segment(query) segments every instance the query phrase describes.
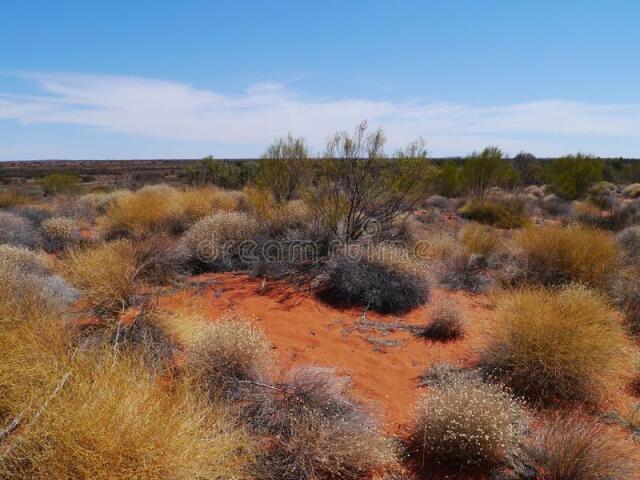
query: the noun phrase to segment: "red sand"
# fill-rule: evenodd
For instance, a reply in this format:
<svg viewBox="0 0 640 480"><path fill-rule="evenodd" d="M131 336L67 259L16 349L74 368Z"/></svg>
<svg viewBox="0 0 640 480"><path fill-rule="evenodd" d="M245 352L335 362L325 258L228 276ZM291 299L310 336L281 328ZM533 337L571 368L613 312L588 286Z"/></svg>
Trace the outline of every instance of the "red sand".
<svg viewBox="0 0 640 480"><path fill-rule="evenodd" d="M384 422L389 432L399 432L410 419L413 406L419 394L418 377L430 365L440 362L463 364L472 362L482 327L491 313L486 298L434 289L430 304L403 316L381 315L368 312L364 321L362 309L338 310L317 300L310 294L305 294L282 282L254 279L242 274L223 273L202 275L191 279L189 287L175 294L160 298L160 307L168 311L196 303L208 318L215 319L228 312L241 313L263 329L274 346L279 369L283 372L296 365L311 363L338 368L339 372L352 376L355 395L360 399L369 402ZM464 339L447 343L437 343L423 340L400 328L374 329L370 323L377 322L406 325L423 325L428 321L430 309L445 298L454 298L467 314L468 326Z"/></svg>

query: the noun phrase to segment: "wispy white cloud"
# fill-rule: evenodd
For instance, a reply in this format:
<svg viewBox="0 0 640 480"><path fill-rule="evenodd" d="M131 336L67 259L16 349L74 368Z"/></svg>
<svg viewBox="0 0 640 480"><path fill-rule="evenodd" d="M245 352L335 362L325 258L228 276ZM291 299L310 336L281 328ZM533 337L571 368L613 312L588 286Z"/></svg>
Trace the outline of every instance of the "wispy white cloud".
<svg viewBox="0 0 640 480"><path fill-rule="evenodd" d="M350 129L364 119L377 126L383 126L392 145L401 145L418 136L425 138L430 149L437 154L464 153L488 144L497 144L510 151L526 148L541 154L558 154L577 149L588 149L589 141L582 145L577 143L594 138L630 142L640 147L640 104L596 104L583 102L552 100L502 105L473 105L453 103L395 102L355 98L312 98L294 93L284 84L267 82L251 86L242 94L234 95L194 88L184 83L126 76L28 73L19 76L38 85L38 94L20 95L8 92L0 93L0 119L14 120L23 123L70 124L141 137L175 141L249 145L264 145L276 137L291 131L306 138L317 148L321 147L329 133L342 129Z"/></svg>

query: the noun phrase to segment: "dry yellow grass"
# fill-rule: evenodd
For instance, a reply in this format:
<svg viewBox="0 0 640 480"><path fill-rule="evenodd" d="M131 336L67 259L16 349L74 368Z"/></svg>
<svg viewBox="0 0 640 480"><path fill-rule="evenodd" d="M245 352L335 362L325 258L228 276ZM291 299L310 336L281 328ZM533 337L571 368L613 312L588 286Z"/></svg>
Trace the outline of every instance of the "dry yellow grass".
<svg viewBox="0 0 640 480"><path fill-rule="evenodd" d="M608 275L615 266L618 259L618 250L613 236L607 232L579 227L546 226L527 229L520 234L516 241L528 258L528 275L531 281L547 284L557 284L573 282L584 283L597 288L603 288L607 285Z"/></svg>
<svg viewBox="0 0 640 480"><path fill-rule="evenodd" d="M92 480L151 479L249 479L247 471L253 457L253 448L249 437L222 408L207 402L180 384L164 390L155 377L146 370L141 359L131 354L114 356L112 350L70 352L59 325L42 325L38 328L24 324L13 329L0 331L0 387L3 392L0 402L0 420L4 424L15 418L20 418L20 425L4 442L0 466L0 478L46 480L71 478Z"/></svg>
<svg viewBox="0 0 640 480"><path fill-rule="evenodd" d="M464 249L467 254L478 254L487 256L495 252L500 247L501 238L498 230L485 226L473 223L470 223L463 229L460 237L460 241Z"/></svg>
<svg viewBox="0 0 640 480"><path fill-rule="evenodd" d="M119 240L105 243L95 248L85 249L73 249L69 250L63 269L66 276L74 286L78 288L91 307L101 313L114 313L127 307L134 292L134 283L136 275L136 264L135 249L132 243L126 240Z"/></svg>
<svg viewBox="0 0 640 480"><path fill-rule="evenodd" d="M495 319L489 327L486 348L484 355L486 364L503 377L516 394L524 396L536 403L547 404L566 402L599 404L625 387L632 377L633 369L630 359L632 343L604 297L582 286L570 286L556 292L542 289L525 289L505 294L499 300Z"/></svg>

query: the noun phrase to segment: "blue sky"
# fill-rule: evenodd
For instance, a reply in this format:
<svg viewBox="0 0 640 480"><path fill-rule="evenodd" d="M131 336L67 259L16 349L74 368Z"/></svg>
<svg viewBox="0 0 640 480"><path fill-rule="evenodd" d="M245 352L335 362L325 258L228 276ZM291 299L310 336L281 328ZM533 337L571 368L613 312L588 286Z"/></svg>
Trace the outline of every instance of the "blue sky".
<svg viewBox="0 0 640 480"><path fill-rule="evenodd" d="M330 132L351 128L364 119L386 130L390 151L421 135L433 156L465 154L493 143L513 154L525 149L543 157L579 151L603 155L640 157L640 2L631 0L497 1L176 1L2 1L0 37L0 159L76 158L239 157L259 155L274 137L291 132L304 137L319 152Z"/></svg>

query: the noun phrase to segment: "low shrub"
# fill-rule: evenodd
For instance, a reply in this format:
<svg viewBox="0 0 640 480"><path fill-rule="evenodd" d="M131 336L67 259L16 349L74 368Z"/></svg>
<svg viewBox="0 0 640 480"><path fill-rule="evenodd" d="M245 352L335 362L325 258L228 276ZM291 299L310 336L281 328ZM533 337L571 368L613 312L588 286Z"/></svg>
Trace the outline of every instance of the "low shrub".
<svg viewBox="0 0 640 480"><path fill-rule="evenodd" d="M526 203L522 198L512 196L502 199L485 199L475 198L469 201L459 210L459 214L464 218L477 221L481 223L491 225L499 228L508 229L524 227L529 223L528 215L526 209Z"/></svg>
<svg viewBox="0 0 640 480"><path fill-rule="evenodd" d="M464 336L465 326L465 320L462 312L456 303L449 302L443 302L434 309L431 315L431 321L420 334L425 338L437 341L449 341L458 339Z"/></svg>
<svg viewBox="0 0 640 480"><path fill-rule="evenodd" d="M255 382L262 382L266 380L271 358L271 346L263 332L241 318L227 317L202 327L197 339L189 346L185 370L206 393L211 398L240 399L246 391L253 389Z"/></svg>
<svg viewBox="0 0 640 480"><path fill-rule="evenodd" d="M626 196L632 198L636 198L640 197L640 183L636 183L626 186L622 191L622 193Z"/></svg>
<svg viewBox="0 0 640 480"><path fill-rule="evenodd" d="M406 251L395 247L379 245L358 247L336 253L329 262L328 270L320 289L320 297L326 301L344 307L360 305L380 313L397 313L406 312L429 301L430 284L425 266Z"/></svg>
<svg viewBox="0 0 640 480"><path fill-rule="evenodd" d="M135 247L132 242L125 240L118 240L105 243L95 248L83 249L76 248L68 250L68 255L63 267L66 276L75 287L79 289L84 298L93 309L102 314L112 314L126 309L132 302L135 292L134 283L137 271Z"/></svg>
<svg viewBox="0 0 640 480"><path fill-rule="evenodd" d="M219 213L203 218L194 225L183 235L181 242L187 256L194 267L206 270L228 270L238 268L246 268L248 259L251 255L252 240L256 238L262 229L257 221L247 214L236 212L227 213Z"/></svg>
<svg viewBox="0 0 640 480"><path fill-rule="evenodd" d="M547 285L554 285L575 282L584 283L593 287L604 288L608 280L608 274L612 271L618 260L618 250L613 236L607 232L579 227L543 226L526 230L517 238L516 242L522 249L527 258L527 273L529 280Z"/></svg>
<svg viewBox="0 0 640 480"><path fill-rule="evenodd" d="M31 221L14 213L6 211L0 211L0 243L8 244L18 246L23 246L32 248L38 246L40 239Z"/></svg>
<svg viewBox="0 0 640 480"><path fill-rule="evenodd" d="M543 211L552 216L561 216L569 214L571 208L571 204L557 195L552 193L553 194L546 195L540 200L540 205Z"/></svg>
<svg viewBox="0 0 640 480"><path fill-rule="evenodd" d="M153 285L166 285L170 284L187 271L185 264L187 261L187 254L174 238L168 235L159 234L139 240L134 244L135 256L135 263L137 266L137 271L136 278Z"/></svg>
<svg viewBox="0 0 640 480"><path fill-rule="evenodd" d="M76 220L66 217L52 217L42 223L41 229L44 242L45 249L49 251L57 251L76 244L80 242L81 238L80 232L80 228Z"/></svg>
<svg viewBox="0 0 640 480"><path fill-rule="evenodd" d="M466 253L470 255L476 254L487 257L494 253L499 248L501 240L498 231L492 228L470 223L462 231L460 240Z"/></svg>
<svg viewBox="0 0 640 480"><path fill-rule="evenodd" d="M54 216L54 212L50 206L28 205L19 205L19 206L11 208L10 211L15 214L30 221L35 228L39 228L44 221Z"/></svg>
<svg viewBox="0 0 640 480"><path fill-rule="evenodd" d="M461 290L476 294L484 292L492 284L486 273L487 262L484 256L478 255L457 254L450 258L445 264L444 271L440 272L439 279L440 284L450 290L456 291Z"/></svg>
<svg viewBox="0 0 640 480"><path fill-rule="evenodd" d="M455 210L456 202L455 200L446 197L441 195L431 195L425 202L425 206L428 207L435 208L446 211L451 211Z"/></svg>
<svg viewBox="0 0 640 480"><path fill-rule="evenodd" d="M622 248L626 256L633 260L640 258L640 226L633 226L625 229L616 235L616 241Z"/></svg>
<svg viewBox="0 0 640 480"><path fill-rule="evenodd" d="M525 449L526 459L530 462L528 478L534 478L542 480L619 480L632 478L639 468L637 451L633 442L594 419L588 417L582 412L553 415L546 419L541 429L536 429L531 440L526 443Z"/></svg>
<svg viewBox="0 0 640 480"><path fill-rule="evenodd" d="M415 242L411 244L410 250L412 254L419 258L431 261L443 262L460 252L460 245L454 234L446 231L435 231L418 238Z"/></svg>
<svg viewBox="0 0 640 480"><path fill-rule="evenodd" d="M456 470L473 469L474 472L489 472L503 465L517 454L526 422L526 414L520 403L501 387L462 377L453 379L430 388L418 403L416 419L411 436L411 449L425 472L435 465Z"/></svg>
<svg viewBox="0 0 640 480"><path fill-rule="evenodd" d="M369 478L373 472L380 474L397 470L396 449L394 443L384 437L368 414L350 396L351 383L348 377L339 377L333 369L310 365L296 368L288 376L286 383L262 391L252 397L253 401L249 413L249 420L260 433L272 435L275 440L257 465L257 478L280 480L328 480L336 478L353 479Z"/></svg>
<svg viewBox="0 0 640 480"><path fill-rule="evenodd" d="M487 333L487 343L484 353L484 363L488 370L504 379L515 393L543 405L565 402L598 404L626 385L631 375L632 368L628 356L631 345L623 327L615 318L615 313L601 295L582 286L570 286L556 292L539 289L522 289L506 295L499 301L496 318L491 324Z"/></svg>
<svg viewBox="0 0 640 480"><path fill-rule="evenodd" d="M52 195L64 193L71 193L77 189L77 185L80 179L75 174L64 172L50 174L38 180L38 182L46 195Z"/></svg>
<svg viewBox="0 0 640 480"><path fill-rule="evenodd" d="M3 191L0 194L0 207L1 209L19 206L29 202L29 198L19 194L13 192Z"/></svg>
<svg viewBox="0 0 640 480"><path fill-rule="evenodd" d="M0 291L0 322L19 322L37 318L60 315L67 304L73 302L77 296L77 292L72 288L61 278L50 273L42 258L33 252L23 247L17 247L6 245L0 245L0 283L2 287Z"/></svg>

